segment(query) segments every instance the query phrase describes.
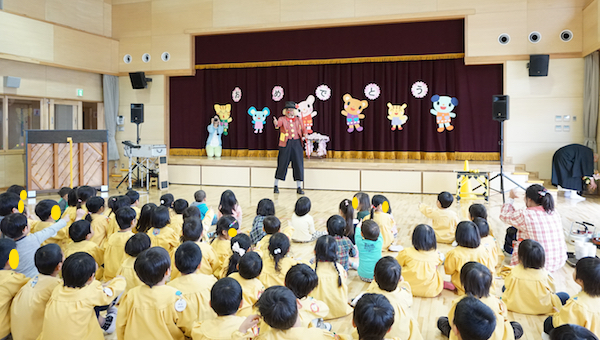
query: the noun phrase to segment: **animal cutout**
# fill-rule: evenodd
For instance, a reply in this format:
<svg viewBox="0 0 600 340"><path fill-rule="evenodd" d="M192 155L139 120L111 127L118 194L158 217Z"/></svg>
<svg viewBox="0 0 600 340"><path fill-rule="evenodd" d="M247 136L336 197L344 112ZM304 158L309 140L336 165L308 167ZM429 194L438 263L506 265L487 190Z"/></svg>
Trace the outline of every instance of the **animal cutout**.
<svg viewBox="0 0 600 340"><path fill-rule="evenodd" d="M346 116L346 121L348 126L348 130L349 134L355 130L359 132L363 130L363 128L360 124L360 119L364 119L365 115L362 113L364 109L368 107L368 102L365 100L361 100L353 98L350 94L346 94L343 96L344 108L341 112L342 116Z"/></svg>
<svg viewBox="0 0 600 340"><path fill-rule="evenodd" d="M313 105L315 101L315 97L313 95L309 95L306 100L302 101L297 104L297 108L303 124L305 128L307 133L310 134L314 131L312 129L313 125L313 120L312 118L316 116L317 112L313 110Z"/></svg>
<svg viewBox="0 0 600 340"><path fill-rule="evenodd" d="M387 118L391 121L391 131L395 131L396 129L401 130L403 129L402 125L405 124L409 117L405 114L405 110L408 104L405 103L401 105L394 105L389 102L387 103L388 109L388 114Z"/></svg>
<svg viewBox="0 0 600 340"><path fill-rule="evenodd" d="M220 121L220 125L223 126L223 131L224 129L223 135L228 135L228 131L229 123L231 123L233 119L232 120L231 113L231 104L227 104L223 105L215 104L214 107L216 113L219 117Z"/></svg>
<svg viewBox="0 0 600 340"><path fill-rule="evenodd" d="M254 133L261 133L263 132L264 124L266 120L266 117L270 115L270 111L269 108L265 107L261 111L257 110L254 106L251 106L247 111L249 115L253 118L252 122L254 127Z"/></svg>
<svg viewBox="0 0 600 340"><path fill-rule="evenodd" d="M436 122L438 126L437 131L441 133L445 130L451 131L455 128L450 123L452 118L456 118L456 113L451 111L458 105L458 99L454 97L445 96L441 96L437 95L432 96L431 100L433 103L433 108L429 111L432 115L436 116Z"/></svg>

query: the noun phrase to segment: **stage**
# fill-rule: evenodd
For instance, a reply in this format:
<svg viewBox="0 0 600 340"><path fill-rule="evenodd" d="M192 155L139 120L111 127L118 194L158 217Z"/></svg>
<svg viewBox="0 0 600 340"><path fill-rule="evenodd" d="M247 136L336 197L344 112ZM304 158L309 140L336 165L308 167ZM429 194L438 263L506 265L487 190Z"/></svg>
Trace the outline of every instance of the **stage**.
<svg viewBox="0 0 600 340"><path fill-rule="evenodd" d="M447 191L455 194L457 177L455 171L463 171L464 161L396 160L333 159L329 158L321 159L312 158L304 160L305 172L304 189L338 190L436 194L442 191ZM233 157L224 157L220 159L210 159L206 157L180 156L170 156L168 162L169 182L173 184L208 185L239 187L255 187L264 188L273 186L277 158ZM499 172L500 166L499 161L469 161L470 169L482 172L490 172L492 176ZM519 183L527 183L529 174L515 171L515 166L511 164L504 164L504 172ZM280 182L280 188L296 188L290 168L285 182ZM499 181L492 181L492 188L499 188ZM505 181L505 188L509 189L513 187L512 183Z"/></svg>

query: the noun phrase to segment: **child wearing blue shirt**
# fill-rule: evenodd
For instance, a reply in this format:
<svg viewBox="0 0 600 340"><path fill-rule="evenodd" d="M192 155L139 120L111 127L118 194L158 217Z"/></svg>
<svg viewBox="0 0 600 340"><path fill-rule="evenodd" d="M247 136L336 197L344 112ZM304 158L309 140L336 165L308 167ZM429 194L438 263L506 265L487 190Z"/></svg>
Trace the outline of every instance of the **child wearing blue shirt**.
<svg viewBox="0 0 600 340"><path fill-rule="evenodd" d="M357 226L355 232L355 240L359 255L358 275L361 280L367 282L372 282L374 275L374 269L377 262L382 256L383 237L381 236L378 224L372 220L366 220Z"/></svg>

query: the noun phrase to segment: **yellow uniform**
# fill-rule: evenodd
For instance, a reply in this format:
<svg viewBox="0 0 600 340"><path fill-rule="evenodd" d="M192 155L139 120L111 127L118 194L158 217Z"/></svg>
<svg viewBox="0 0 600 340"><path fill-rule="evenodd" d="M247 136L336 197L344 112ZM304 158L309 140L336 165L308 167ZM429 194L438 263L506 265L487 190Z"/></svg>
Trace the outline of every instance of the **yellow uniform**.
<svg viewBox="0 0 600 340"><path fill-rule="evenodd" d="M492 235L488 235L487 237L481 238L480 245L485 248L489 255L490 261L490 266L489 268L493 276L495 273L495 269L498 263L499 255L499 248L497 244L496 240Z"/></svg>
<svg viewBox="0 0 600 340"><path fill-rule="evenodd" d="M504 284L506 288L502 296L502 300L510 311L525 314L548 314L554 312L554 307L559 308L562 306L560 299L554 292L554 283L552 278L545 269L524 268L521 263L513 268L505 279Z"/></svg>
<svg viewBox="0 0 600 340"><path fill-rule="evenodd" d="M187 302L187 306L191 311L190 315L191 319L185 320L182 321L186 329L191 329L194 321L212 319L216 317L216 314L210 305L210 292L213 286L217 281L215 277L211 275L192 273L193 274L183 275L176 279L170 281L167 285L175 288L180 291Z"/></svg>
<svg viewBox="0 0 600 340"><path fill-rule="evenodd" d="M173 216L172 216L170 220L170 222L167 226L173 229L180 238L182 236L183 216L183 215L181 214L177 214Z"/></svg>
<svg viewBox="0 0 600 340"><path fill-rule="evenodd" d="M489 307L493 311L496 316L496 327L492 335L488 340L514 340L515 338L513 329L510 323L507 319L507 309L503 302L495 296L490 296L479 299L479 300ZM456 299L452 302L452 306L449 312L448 317L450 325L452 325L457 303L466 296L463 296ZM459 340L455 333L451 330L449 340Z"/></svg>
<svg viewBox="0 0 600 340"><path fill-rule="evenodd" d="M574 324L579 325L588 329L595 334L600 334L600 296L593 297L582 291L580 293L569 299L565 305L555 314L553 316L552 321L555 328L565 324Z"/></svg>
<svg viewBox="0 0 600 340"><path fill-rule="evenodd" d="M17 273L11 270L0 270L0 339L1 339L7 336L11 333L11 314L10 316L11 303L21 288L28 282L29 278L20 273ZM23 319L22 321L31 321Z"/></svg>
<svg viewBox="0 0 600 340"><path fill-rule="evenodd" d="M308 327L312 320L319 318L326 318L330 310L328 305L324 302L319 300L312 297L303 297L305 298L299 299L301 306L299 310L299 316L301 320L302 327Z"/></svg>
<svg viewBox="0 0 600 340"><path fill-rule="evenodd" d="M137 274L134 269L134 265L136 258L129 255L125 253L125 259L122 264L117 273L117 276L123 276L126 281L126 287L125 292L126 292L135 287L143 285L143 282L139 278Z"/></svg>
<svg viewBox="0 0 600 340"><path fill-rule="evenodd" d="M382 235L383 243L382 247L384 250L388 248L394 242L395 238L394 234L396 230L395 222L392 215L378 211L373 212L373 219L378 225L380 229L380 235ZM366 215L363 220L369 220L371 215Z"/></svg>
<svg viewBox="0 0 600 340"><path fill-rule="evenodd" d="M276 285L285 286L285 277L287 273L291 268L293 266L299 263L299 262L290 257L285 257L279 260L279 272L275 268L275 262L272 256L266 255L263 259L263 268L261 273L258 278L263 284L265 288L268 288Z"/></svg>
<svg viewBox="0 0 600 340"><path fill-rule="evenodd" d="M167 250L169 254L173 254L180 243L180 236L178 236L176 231L171 228L167 227L161 228L153 228L149 229L147 233L150 238L152 247L161 247Z"/></svg>
<svg viewBox="0 0 600 340"><path fill-rule="evenodd" d="M54 289L59 285L62 285L62 281L58 278L47 275L40 274L29 280L19 291L13 300L11 308L11 329L13 340L35 340L41 334L46 306Z"/></svg>
<svg viewBox="0 0 600 340"><path fill-rule="evenodd" d="M113 213L114 214L110 214L107 218L108 222L108 225L106 231L106 237L109 238L112 234L117 233L120 229L116 219L116 215Z"/></svg>
<svg viewBox="0 0 600 340"><path fill-rule="evenodd" d="M261 330L260 334L253 339L258 340L295 340L299 339L322 340L328 340L337 339L337 336L330 332L317 328L295 327L286 330L270 329L266 331ZM235 335L239 335L241 333L237 332L235 333L233 338L237 338Z"/></svg>
<svg viewBox="0 0 600 340"><path fill-rule="evenodd" d="M402 268L402 275L405 281L409 282L412 289L413 296L424 297L434 297L439 295L443 289L443 279L438 270L438 266L443 263L437 250L425 251L418 251L413 247L403 249L398 255L397 259Z"/></svg>
<svg viewBox="0 0 600 340"><path fill-rule="evenodd" d="M270 240L273 234L267 234L257 243L256 248L256 250L263 256L265 256L269 254L269 252L268 248Z"/></svg>
<svg viewBox="0 0 600 340"><path fill-rule="evenodd" d="M207 320L200 320L199 322L195 322L192 331L192 340L228 340L232 338L232 334L237 331L246 318L234 315L228 315L226 316L219 316L213 319Z"/></svg>
<svg viewBox="0 0 600 340"><path fill-rule="evenodd" d="M233 253L231 249L231 241L217 238L212 241L211 246L213 248L214 252L217 257L218 261L212 269L215 276L219 276L222 270L223 266L227 264L229 259Z"/></svg>
<svg viewBox="0 0 600 340"><path fill-rule="evenodd" d="M53 243L59 245L63 253L69 243L73 243L69 236L68 232L69 228L65 227L60 229L54 236L49 238L40 245L42 246ZM32 225L31 232L32 234L40 231L57 223L53 220L51 221L40 221Z"/></svg>
<svg viewBox="0 0 600 340"><path fill-rule="evenodd" d="M137 206L131 206L131 207L136 213L136 220L140 220L139 219L141 212L141 208Z"/></svg>
<svg viewBox="0 0 600 340"><path fill-rule="evenodd" d="M386 335L386 336L409 340L422 340L423 338L420 332L418 323L411 312L411 308L413 301L413 297L411 291L411 286L408 282L404 281L399 282L396 290L390 292L380 289L376 282L374 280L368 288L366 293L371 293L383 295L387 298L394 309L394 322L390 330Z"/></svg>
<svg viewBox="0 0 600 340"><path fill-rule="evenodd" d="M132 340L139 339L151 334L153 339L171 340L184 340L184 335L191 336L191 329L186 328L183 322L193 318L189 313L194 313L176 288L164 285L151 287L144 285L133 288L126 294L122 296L118 310L116 331L118 340Z"/></svg>
<svg viewBox="0 0 600 340"><path fill-rule="evenodd" d="M210 244L203 242L194 242L200 247L202 255L201 265L198 273L209 275L213 275L213 268L216 268L219 262L217 256L214 251ZM171 260L172 265L171 280L172 280L182 275L176 267L174 258L175 252L172 253Z"/></svg>
<svg viewBox="0 0 600 340"><path fill-rule="evenodd" d="M104 281L108 281L115 277L125 258L125 244L134 234L130 231L126 231L124 232L118 232L111 235L106 243L106 246L104 260Z"/></svg>
<svg viewBox="0 0 600 340"><path fill-rule="evenodd" d="M96 279L103 280L104 270L102 266L104 263L104 249L99 248L95 242L84 240L79 242L74 242L68 245L64 252L65 259L76 252L84 252L90 254L94 259L98 265L98 269L96 273Z"/></svg>
<svg viewBox="0 0 600 340"><path fill-rule="evenodd" d="M446 274L451 275L451 281L457 289L458 295L464 295L465 293L464 289L460 281L460 272L464 264L472 261L480 263L489 268L490 264L489 254L487 252L484 247L473 248L469 248L458 246L447 253L444 265Z"/></svg>
<svg viewBox="0 0 600 340"><path fill-rule="evenodd" d="M94 307L108 305L122 293L125 288L125 280L122 278L115 278L105 287L98 281L94 281L90 284L82 288L73 288L62 286L57 286L54 290L46 307L42 332L40 335L39 340L47 339L52 340L56 339L67 340L71 339L76 340L84 339L89 340L104 340L103 330L101 328L94 312Z"/></svg>
<svg viewBox="0 0 600 340"><path fill-rule="evenodd" d="M460 221L456 212L448 209L449 208L443 209L434 208L425 204L420 204L419 209L423 215L432 220L432 227L435 233L437 242L440 243L451 244L455 239L455 233L457 225Z"/></svg>
<svg viewBox="0 0 600 340"><path fill-rule="evenodd" d="M91 214L92 220L91 224L91 228L93 232L93 237L89 240L95 243L101 248L103 248L107 238L107 230L109 223L108 219L102 214Z"/></svg>
<svg viewBox="0 0 600 340"><path fill-rule="evenodd" d="M329 313L326 317L326 319L331 319L345 316L351 313L352 309L348 303L348 288L346 282L347 274L343 267L339 263L329 262L319 262L315 270L318 277L318 285L309 295L325 303L329 308ZM341 278L342 285L338 287L338 278Z"/></svg>
<svg viewBox="0 0 600 340"><path fill-rule="evenodd" d="M229 277L235 279L239 283L242 288L243 296L243 304L236 314L238 316L246 317L252 314L258 314L254 307L253 307L262 293L266 289L262 283L258 278L248 279L243 278L236 272L229 275Z"/></svg>

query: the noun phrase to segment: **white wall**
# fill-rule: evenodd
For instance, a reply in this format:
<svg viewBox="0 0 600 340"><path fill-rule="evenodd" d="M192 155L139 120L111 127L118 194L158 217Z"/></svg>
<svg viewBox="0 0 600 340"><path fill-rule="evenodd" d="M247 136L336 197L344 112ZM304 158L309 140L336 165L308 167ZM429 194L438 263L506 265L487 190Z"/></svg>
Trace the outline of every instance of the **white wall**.
<svg viewBox="0 0 600 340"><path fill-rule="evenodd" d="M505 93L510 96L510 119L505 122L505 148L506 156L512 159L512 164L525 164L528 171L539 172L540 179L551 179L551 162L554 152L562 146L573 143L583 143L583 92L584 60L579 57L569 59L550 59L548 77L528 77L527 61L507 61L505 72ZM554 122L557 115L571 115L571 122ZM570 132L555 132L555 125L570 125Z"/></svg>

